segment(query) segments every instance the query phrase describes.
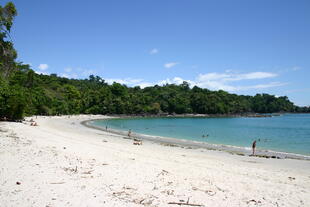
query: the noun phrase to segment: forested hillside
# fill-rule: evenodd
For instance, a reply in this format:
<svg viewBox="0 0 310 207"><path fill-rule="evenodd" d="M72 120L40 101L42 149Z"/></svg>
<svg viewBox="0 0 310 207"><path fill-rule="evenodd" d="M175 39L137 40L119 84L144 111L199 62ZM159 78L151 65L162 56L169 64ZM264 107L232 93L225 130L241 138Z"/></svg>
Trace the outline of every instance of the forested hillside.
<svg viewBox="0 0 310 207"><path fill-rule="evenodd" d="M29 115L48 115L71 114L87 113L98 114L157 114L161 113L178 114L188 113L211 114L232 114L255 113L290 112L310 112L309 106L301 108L296 106L285 97L276 97L272 95L264 94L258 94L254 96L247 96L232 94L222 91L213 91L196 87L190 88L186 82L180 85L173 84L161 86L156 85L142 89L139 87L130 87L116 83L109 85L101 78L97 76L91 76L87 79L83 80L59 77L55 74L47 75L37 74L27 65L16 62L17 54L14 48L9 34L15 17L17 12L13 3L9 3L3 7L0 7L0 108L0 119L5 117L12 120L20 119L24 116Z"/></svg>

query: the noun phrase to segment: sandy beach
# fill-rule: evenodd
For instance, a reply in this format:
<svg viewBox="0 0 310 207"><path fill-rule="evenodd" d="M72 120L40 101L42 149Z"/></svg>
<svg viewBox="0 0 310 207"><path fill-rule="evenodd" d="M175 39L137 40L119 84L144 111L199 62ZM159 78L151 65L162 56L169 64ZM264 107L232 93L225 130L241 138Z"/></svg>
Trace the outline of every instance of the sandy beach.
<svg viewBox="0 0 310 207"><path fill-rule="evenodd" d="M144 206L178 206L183 203L191 206L310 206L310 161L289 159L270 159L254 157L233 155L226 152L203 149L190 149L155 143L151 141L143 141L143 145L134 145L132 140L125 136L113 134L87 127L81 124L82 121L93 119L109 118L105 116L89 115L78 115L80 116L46 117L33 118L39 126L30 126L29 118L24 123L0 122L0 206L43 206L47 207L66 206L115 206L119 207Z"/></svg>

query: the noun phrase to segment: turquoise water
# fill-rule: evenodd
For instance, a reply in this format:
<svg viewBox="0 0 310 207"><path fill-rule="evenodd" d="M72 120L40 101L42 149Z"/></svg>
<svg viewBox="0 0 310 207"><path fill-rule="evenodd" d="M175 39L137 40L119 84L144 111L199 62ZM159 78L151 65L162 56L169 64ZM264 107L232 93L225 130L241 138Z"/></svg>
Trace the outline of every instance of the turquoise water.
<svg viewBox="0 0 310 207"><path fill-rule="evenodd" d="M301 154L306 155L310 155L310 114L286 114L280 116L261 118L140 118L122 119L102 120L94 121L92 124L103 127L108 126L108 128L125 131L131 130L135 133L177 138L219 144L231 145L243 147L251 147L253 140L261 139L257 143L257 148L285 152ZM209 135L204 138L203 135Z"/></svg>

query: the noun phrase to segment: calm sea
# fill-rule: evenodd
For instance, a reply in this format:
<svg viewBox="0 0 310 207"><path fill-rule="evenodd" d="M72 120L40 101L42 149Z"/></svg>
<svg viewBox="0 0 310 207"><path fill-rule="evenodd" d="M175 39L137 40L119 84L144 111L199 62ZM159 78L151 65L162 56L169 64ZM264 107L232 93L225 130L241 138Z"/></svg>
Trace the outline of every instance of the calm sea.
<svg viewBox="0 0 310 207"><path fill-rule="evenodd" d="M137 133L190 140L205 142L216 144L233 145L243 147L251 147L253 140L258 140L257 145L257 149L262 149L293 153L306 155L310 155L310 114L285 114L285 115L263 118L142 118L120 119L101 120L95 121L92 124L103 127L108 126L108 128L125 131L131 129L133 133Z"/></svg>

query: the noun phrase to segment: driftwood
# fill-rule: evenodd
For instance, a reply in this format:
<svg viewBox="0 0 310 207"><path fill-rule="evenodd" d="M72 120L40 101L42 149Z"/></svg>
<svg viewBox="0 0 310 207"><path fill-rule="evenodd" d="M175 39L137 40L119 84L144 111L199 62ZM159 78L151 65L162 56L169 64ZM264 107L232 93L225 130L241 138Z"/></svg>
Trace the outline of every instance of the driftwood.
<svg viewBox="0 0 310 207"><path fill-rule="evenodd" d="M261 201L257 201L253 199L250 200L246 202L248 204L252 202L256 203L254 204L261 203Z"/></svg>
<svg viewBox="0 0 310 207"><path fill-rule="evenodd" d="M64 167L64 169L63 167L64 171L68 171L72 172L77 173L77 165L74 170L74 168L67 167L69 168Z"/></svg>
<svg viewBox="0 0 310 207"><path fill-rule="evenodd" d="M194 206L198 206L202 207L205 206L201 204L197 204L189 203L189 197L187 201L188 202L169 202L168 204L180 205L181 207L181 205Z"/></svg>
<svg viewBox="0 0 310 207"><path fill-rule="evenodd" d="M178 205L182 206L180 205L194 206L198 206L202 207L205 205L199 204L186 203L188 202L184 203L186 202L170 202L167 204L173 204Z"/></svg>
<svg viewBox="0 0 310 207"><path fill-rule="evenodd" d="M82 174L90 174L95 170L88 170L90 171L82 172Z"/></svg>
<svg viewBox="0 0 310 207"><path fill-rule="evenodd" d="M64 184L66 182L51 182L53 183L49 183L52 184Z"/></svg>

